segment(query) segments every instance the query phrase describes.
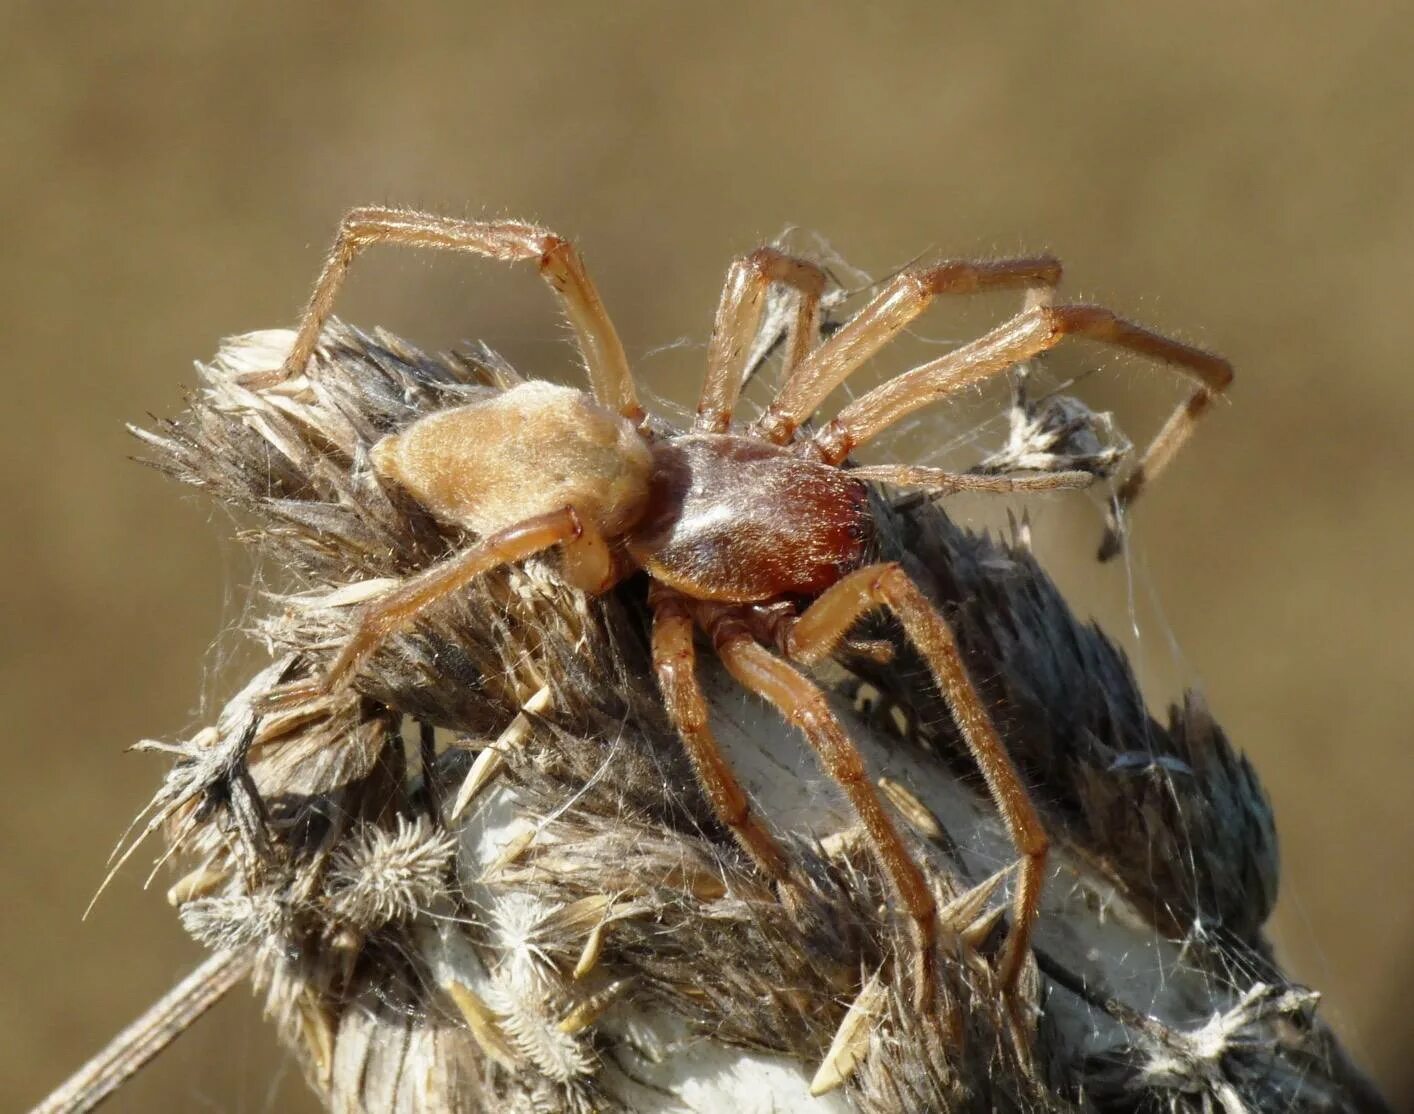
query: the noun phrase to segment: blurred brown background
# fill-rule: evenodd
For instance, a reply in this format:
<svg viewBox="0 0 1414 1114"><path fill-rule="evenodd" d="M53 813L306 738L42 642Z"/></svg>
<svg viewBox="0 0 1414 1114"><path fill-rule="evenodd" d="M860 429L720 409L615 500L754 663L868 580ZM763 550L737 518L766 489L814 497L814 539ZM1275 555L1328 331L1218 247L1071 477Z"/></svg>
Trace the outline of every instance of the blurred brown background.
<svg viewBox="0 0 1414 1114"><path fill-rule="evenodd" d="M179 409L191 366L228 333L292 322L343 208L388 200L455 214L529 216L578 239L650 391L679 404L692 400L717 289L728 259L793 223L821 233L853 263L878 276L927 249L953 254L1054 250L1068 263L1068 288L1232 356L1238 387L1139 512L1130 567L1091 564L1099 512L1082 497L1032 508L1057 574L1078 605L1127 638L1157 704L1196 684L1262 772L1278 815L1286 871L1273 933L1290 970L1326 993L1324 1012L1394 1097L1410 1094L1411 850L1411 494L1414 394L1409 296L1414 269L1414 10L1392 4L1311 14L1294 6L987 5L985 13L939 13L939 5L604 5L596 13L536 5L534 17L461 5L218 6L144 2L109 8L9 3L2 14L3 328L8 362L2 694L10 712L3 793L4 993L0 998L0 1107L32 1102L191 966L198 955L140 866L126 871L83 924L107 851L155 785L162 763L121 753L136 738L185 733L241 679L239 625L251 576L225 515L125 459L135 449L122 424ZM340 312L438 346L483 336L528 370L571 372L563 331L532 271L383 250L358 270ZM304 1089L243 993L169 1052L114 1108L241 1111L304 1108ZM1080 391L1141 438L1180 393L1174 378L1075 344L1058 367L1104 366ZM1009 306L935 310L917 329L924 338L963 338ZM940 413L948 437L964 419Z"/></svg>

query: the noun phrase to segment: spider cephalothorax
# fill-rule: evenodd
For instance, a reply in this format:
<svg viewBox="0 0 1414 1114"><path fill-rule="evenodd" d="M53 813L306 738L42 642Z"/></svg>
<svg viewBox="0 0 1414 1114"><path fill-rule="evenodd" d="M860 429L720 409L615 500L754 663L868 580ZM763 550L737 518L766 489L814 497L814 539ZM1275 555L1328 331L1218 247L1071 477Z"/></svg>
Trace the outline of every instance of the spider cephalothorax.
<svg viewBox="0 0 1414 1114"><path fill-rule="evenodd" d="M1138 327L1095 305L1051 305L1061 266L1050 257L950 263L904 271L829 339L817 344L825 273L812 263L764 247L734 262L719 305L694 430L665 436L644 417L619 339L573 246L545 230L517 222L469 222L393 209L362 209L347 215L281 374L302 373L348 266L361 247L384 241L471 252L506 261L535 259L575 326L592 393L531 381L484 400L432 414L374 446L373 465L439 519L478 536L469 546L366 606L322 684L326 689L348 684L373 649L429 606L492 568L559 546L566 580L596 594L639 569L649 575L653 657L662 694L709 802L759 868L782 889L797 885L786 855L760 821L714 741L695 674L694 630L703 630L730 673L796 724L847 796L916 933L916 994L924 998L930 981L936 917L933 893L880 802L857 752L820 690L798 668L828 657L866 611L892 611L927 664L984 776L1021 857L1010 935L1000 961L999 982L1010 991L1026 958L1049 843L1040 819L961 660L948 622L895 563L870 563L871 516L862 477L947 491L1044 489L1088 483L1087 474L1059 473L1019 477L957 475L920 467L849 469L848 454L913 410L1009 368L1078 333L1175 364L1198 382L1121 486L1119 501L1127 504L1170 458L1232 375L1225 360ZM918 315L938 293L1026 289L1027 307L996 330L860 396L809 438L797 435L831 391ZM784 386L756 424L733 426L733 411L768 289L777 282L795 291L795 311L785 344Z"/></svg>

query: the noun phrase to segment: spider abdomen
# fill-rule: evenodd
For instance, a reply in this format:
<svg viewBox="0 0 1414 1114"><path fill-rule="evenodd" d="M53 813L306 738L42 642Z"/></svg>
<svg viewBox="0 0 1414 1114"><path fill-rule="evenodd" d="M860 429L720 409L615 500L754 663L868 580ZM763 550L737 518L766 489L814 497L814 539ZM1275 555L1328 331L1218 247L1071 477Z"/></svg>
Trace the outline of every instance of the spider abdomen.
<svg viewBox="0 0 1414 1114"><path fill-rule="evenodd" d="M485 534L570 505L604 535L620 535L641 513L645 504L651 461L648 447L629 421L595 402L587 393L533 379L488 399L429 414L397 434L383 438L371 451L372 463L379 473L398 482L439 519Z"/></svg>
<svg viewBox="0 0 1414 1114"><path fill-rule="evenodd" d="M655 443L648 509L626 538L630 555L654 577L695 598L746 603L784 595L815 595L866 561L873 526L865 487L838 468L798 457L775 445L731 434L692 434Z"/></svg>

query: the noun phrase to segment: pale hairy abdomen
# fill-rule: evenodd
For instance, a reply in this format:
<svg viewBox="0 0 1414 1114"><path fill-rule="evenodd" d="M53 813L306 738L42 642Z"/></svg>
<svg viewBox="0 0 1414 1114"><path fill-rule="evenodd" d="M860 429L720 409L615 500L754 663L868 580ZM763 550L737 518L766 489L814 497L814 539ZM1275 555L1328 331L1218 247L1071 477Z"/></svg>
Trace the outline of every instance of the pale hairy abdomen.
<svg viewBox="0 0 1414 1114"><path fill-rule="evenodd" d="M430 414L399 433L381 439L370 452L377 472L398 482L439 519L485 534L570 505L606 535L619 535L639 517L646 502L651 464L649 448L627 420L597 404L583 392L540 381L529 381L488 400Z"/></svg>

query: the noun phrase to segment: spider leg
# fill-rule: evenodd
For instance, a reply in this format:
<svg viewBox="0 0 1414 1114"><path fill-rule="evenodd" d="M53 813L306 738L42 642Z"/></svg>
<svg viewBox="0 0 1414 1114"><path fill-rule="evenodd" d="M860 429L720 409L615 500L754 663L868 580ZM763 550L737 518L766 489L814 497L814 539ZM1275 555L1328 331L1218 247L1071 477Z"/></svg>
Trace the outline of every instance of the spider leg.
<svg viewBox="0 0 1414 1114"><path fill-rule="evenodd" d="M1110 508L1106 529L1097 553L1098 560L1105 561L1117 555L1122 547L1122 523L1125 515L1145 486L1168 465L1179 448L1191 435L1198 421L1211 406L1216 396L1227 384L1212 390L1203 387L1195 391L1174 410L1121 483ZM1229 367L1228 382L1233 377Z"/></svg>
<svg viewBox="0 0 1414 1114"><path fill-rule="evenodd" d="M384 596L369 603L360 612L353 632L315 691L332 692L349 683L360 666L391 635L408 626L429 607L495 567L518 561L563 542L571 546L583 533L580 517L571 507L567 508L537 516L495 533L407 581Z"/></svg>
<svg viewBox="0 0 1414 1114"><path fill-rule="evenodd" d="M820 302L828 282L825 272L817 265L764 246L735 260L729 269L714 322L712 338L708 350L707 367L694 426L696 432L724 433L729 427L732 413L741 388L748 354L759 328L768 288L778 282L796 289L796 315L790 327L785 357L785 373L789 376L819 335Z"/></svg>
<svg viewBox="0 0 1414 1114"><path fill-rule="evenodd" d="M568 583L592 596L605 594L624 574L625 570L600 529L585 517L579 517L579 535L566 541L562 550L561 574Z"/></svg>
<svg viewBox="0 0 1414 1114"><path fill-rule="evenodd" d="M571 243L542 228L518 221L470 221L390 207L367 207L351 210L344 218L302 317L296 339L278 379L301 374L314 348L338 292L355 257L367 246L385 242L424 248L468 252L505 262L537 259L541 275L557 294L577 336L594 394L601 403L636 422L642 415L622 344L576 249Z"/></svg>
<svg viewBox="0 0 1414 1114"><path fill-rule="evenodd" d="M999 980L1005 992L1014 989L1024 964L1041 891L1049 841L1036 809L964 665L951 627L898 564L886 563L859 568L825 591L797 620L786 639L791 658L810 664L826 657L863 613L883 607L893 612L927 663L957 725L978 766L1022 861L1013 901L1013 922L999 968Z"/></svg>
<svg viewBox="0 0 1414 1114"><path fill-rule="evenodd" d="M950 261L930 267L910 268L889 282L872 301L797 366L755 427L757 434L772 443L785 444L792 440L796 429L817 410L828 394L921 314L937 295L969 293L1023 287L1031 292L1027 305L1045 304L1061 277L1061 263L1050 256L982 262Z"/></svg>
<svg viewBox="0 0 1414 1114"><path fill-rule="evenodd" d="M682 739L698 780L718 820L728 829L759 868L775 882L789 884L789 873L785 856L775 840L751 813L750 803L710 730L707 707L695 671L694 623L681 598L655 584L650 589L650 602L653 611L652 654L655 670L668 714Z"/></svg>
<svg viewBox="0 0 1414 1114"><path fill-rule="evenodd" d="M1090 472L1078 471L993 475L951 472L941 469L920 466L898 465L880 465L851 468L848 475L858 479L904 487L924 488L934 494L943 495L965 492L1006 494L1083 488L1091 485L1095 478Z"/></svg>
<svg viewBox="0 0 1414 1114"><path fill-rule="evenodd" d="M1079 305L1033 306L977 340L892 379L848 405L813 438L824 461L840 464L852 451L915 410L1005 370L1055 346L1067 336L1079 336L1124 348L1158 361L1174 365L1199 384L1193 394L1176 408L1121 486L1116 516L1132 503L1147 482L1164 469L1215 399L1233 380L1233 369L1226 359L1141 327L1100 306ZM1118 550L1115 520L1099 553L1103 560Z"/></svg>
<svg viewBox="0 0 1414 1114"><path fill-rule="evenodd" d="M871 782L861 756L820 689L796 669L755 641L744 625L727 614L707 620L716 651L730 673L741 685L772 703L790 723L797 727L817 754L826 772L843 790L858 817L874 853L908 915L917 949L915 999L921 1008L932 996L937 915L934 896L920 867L913 860Z"/></svg>

